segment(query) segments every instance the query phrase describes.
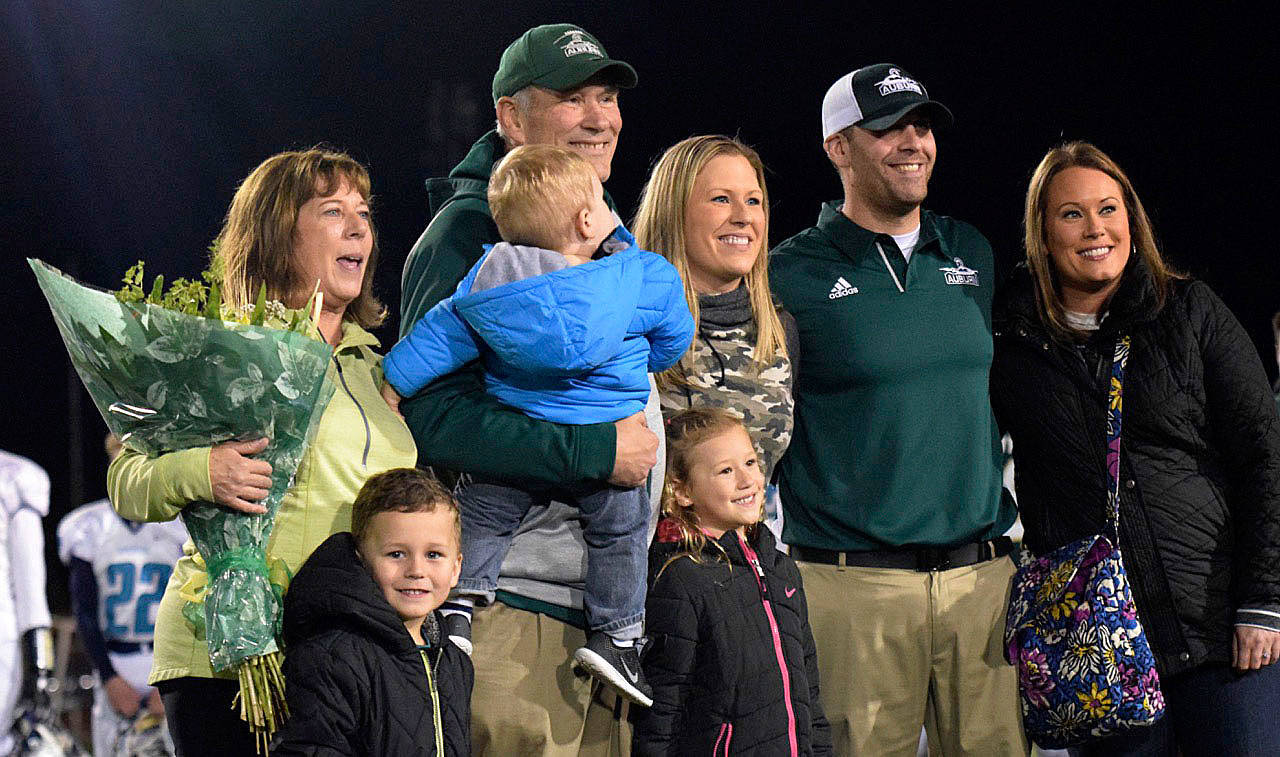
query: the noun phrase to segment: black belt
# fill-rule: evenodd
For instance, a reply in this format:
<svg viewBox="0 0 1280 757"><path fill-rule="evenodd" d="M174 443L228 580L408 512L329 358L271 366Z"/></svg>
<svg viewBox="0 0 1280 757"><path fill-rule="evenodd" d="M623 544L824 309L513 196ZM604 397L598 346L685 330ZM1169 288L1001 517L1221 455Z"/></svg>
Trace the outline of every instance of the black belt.
<svg viewBox="0 0 1280 757"><path fill-rule="evenodd" d="M955 547L918 547L893 550L878 550L841 552L809 547L792 546L789 551L794 560L805 562L862 567L904 569L925 572L963 567L987 561L1007 555L1012 551L1012 540L1005 535L996 539L967 544Z"/></svg>
<svg viewBox="0 0 1280 757"><path fill-rule="evenodd" d="M153 645L149 643L128 642L108 640L105 643L108 651L113 653L122 654L132 654L144 651L148 653L152 651Z"/></svg>

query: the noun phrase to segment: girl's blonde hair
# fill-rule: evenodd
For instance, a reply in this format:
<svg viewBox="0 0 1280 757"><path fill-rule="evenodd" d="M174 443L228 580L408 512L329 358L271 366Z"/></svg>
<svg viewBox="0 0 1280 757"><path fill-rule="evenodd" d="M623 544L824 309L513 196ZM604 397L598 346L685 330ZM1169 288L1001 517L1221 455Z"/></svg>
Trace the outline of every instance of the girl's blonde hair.
<svg viewBox="0 0 1280 757"><path fill-rule="evenodd" d="M665 423L667 454L664 485L661 500L661 513L679 526L681 551L666 564L686 555L696 562L702 563L702 551L709 541L692 506L680 506L677 497L677 489L689 481L692 452L702 443L736 429L741 431L750 440L750 435L737 417L724 409L704 406L684 410L670 417ZM763 516L763 501L757 522L747 527L747 538L753 538Z"/></svg>
<svg viewBox="0 0 1280 757"><path fill-rule="evenodd" d="M676 267L683 281L687 303L695 323L699 321L698 293L694 290L690 274L684 225L686 210L698 175L715 158L725 155L744 157L754 170L762 193L762 204L765 220L761 242L762 247L752 268L744 278L749 293L753 319L756 325L753 365L758 372L772 366L778 356L786 356L785 335L770 290L768 278L768 229L769 203L763 163L755 150L734 138L720 135L693 136L672 146L658 159L643 190L633 228L639 246L663 255ZM693 345L678 363L657 377L659 390L666 391L687 385L693 351Z"/></svg>
<svg viewBox="0 0 1280 757"><path fill-rule="evenodd" d="M371 185L368 172L361 164L344 153L320 146L308 150L283 152L267 158L247 176L236 191L215 244L214 270L221 272L223 297L235 307L253 304L264 281L267 299L277 300L290 307L299 307L306 303L295 301L300 293L309 291L311 286L301 281L293 254L294 234L300 207L315 197L326 197L339 190L344 182L357 191L367 203L371 202ZM372 283L379 256L376 231L371 220L372 250L365 267L360 294L347 307L344 317L367 329L381 325L387 310L372 293Z"/></svg>
<svg viewBox="0 0 1280 757"><path fill-rule="evenodd" d="M1052 335L1061 340L1072 341L1076 334L1066 321L1065 308L1059 292L1058 277L1047 244L1047 210L1048 192L1053 178L1067 168L1082 167L1099 171L1110 177L1120 186L1129 223L1131 254L1135 253L1142 259L1153 278L1157 309L1162 308L1168 295L1170 282L1184 277L1165 263L1158 249L1152 224L1129 178L1113 159L1091 143L1083 141L1071 141L1050 149L1034 171L1027 190L1024 209L1024 244L1028 266L1034 279L1038 310L1041 320Z"/></svg>

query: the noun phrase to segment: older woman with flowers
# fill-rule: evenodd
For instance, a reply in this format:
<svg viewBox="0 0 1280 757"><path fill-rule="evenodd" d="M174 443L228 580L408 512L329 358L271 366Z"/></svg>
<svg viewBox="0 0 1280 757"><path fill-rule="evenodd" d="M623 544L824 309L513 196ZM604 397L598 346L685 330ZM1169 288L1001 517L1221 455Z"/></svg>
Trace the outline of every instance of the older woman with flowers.
<svg viewBox="0 0 1280 757"><path fill-rule="evenodd" d="M1050 150L1032 176L1025 207L1026 266L1016 274L997 309L991 396L999 422L1013 437L1018 498L1028 546L1038 556L1087 536L1108 531L1108 489L1113 480L1119 491L1118 543L1140 621L1155 657L1167 713L1153 725L1120 732L1079 748L1082 755L1167 755L1280 754L1280 726L1272 711L1280 697L1280 608L1280 425L1257 351L1235 317L1206 285L1173 272L1161 258L1149 219L1129 178L1111 158L1089 143L1073 142ZM1121 414L1117 468L1108 469L1108 405ZM1107 401L1113 385L1120 390L1114 402Z"/></svg>
<svg viewBox="0 0 1280 757"><path fill-rule="evenodd" d="M664 415L697 406L721 407L741 417L761 455L762 468L768 477L788 445L792 431L792 389L798 357L798 338L794 319L774 303L769 287L767 262L769 205L763 165L756 151L736 139L723 136L695 136L671 146L655 164L640 202L633 229L640 246L662 254L681 272L688 304L698 326L693 344L678 364L658 377ZM769 498L776 513L776 493ZM777 529L776 514L771 525Z"/></svg>
<svg viewBox="0 0 1280 757"><path fill-rule="evenodd" d="M416 449L406 425L379 397L380 369L376 338L366 330L380 324L386 312L370 291L378 251L370 213L370 180L365 168L343 153L317 149L273 155L251 172L236 192L219 237L215 263L222 270L224 299L237 306L250 305L263 283L268 297L294 309L305 305L317 287L324 300L317 324L321 337L335 349L330 376L337 387L277 514L267 556L294 572L327 536L350 528L351 504L364 481L378 471L415 465ZM183 586L196 585L207 569L200 555L189 542L160 600L151 682L161 690L178 755L252 754L255 746L249 730L231 708L238 689L236 678L212 671L207 645L184 616ZM270 488L271 465L252 456L266 447L266 438L184 450L150 458L129 449L108 469L108 487L115 510L128 519L150 521L173 519L189 502L208 501L252 515L266 511L259 503Z"/></svg>

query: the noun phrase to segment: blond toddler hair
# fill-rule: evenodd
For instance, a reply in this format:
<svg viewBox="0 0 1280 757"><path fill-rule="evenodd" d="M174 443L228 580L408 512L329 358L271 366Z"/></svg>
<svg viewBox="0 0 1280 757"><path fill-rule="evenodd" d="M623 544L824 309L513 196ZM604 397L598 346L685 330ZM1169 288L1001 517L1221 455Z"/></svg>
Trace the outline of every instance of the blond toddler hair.
<svg viewBox="0 0 1280 757"><path fill-rule="evenodd" d="M514 148L498 163L491 175L487 195L492 216L504 241L513 244L532 246L559 251L573 238L575 214L592 204L597 178L595 171L583 157L567 149L549 145L527 145Z"/></svg>

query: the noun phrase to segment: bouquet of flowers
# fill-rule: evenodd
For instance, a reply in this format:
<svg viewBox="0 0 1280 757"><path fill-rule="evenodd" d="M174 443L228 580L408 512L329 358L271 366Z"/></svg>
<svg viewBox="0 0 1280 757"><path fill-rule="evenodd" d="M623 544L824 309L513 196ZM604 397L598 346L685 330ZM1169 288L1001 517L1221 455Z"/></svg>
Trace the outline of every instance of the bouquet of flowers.
<svg viewBox="0 0 1280 757"><path fill-rule="evenodd" d="M335 387L326 376L333 351L320 337L313 320L319 309L318 292L307 309L289 311L260 292L256 306L234 310L221 303L217 274L205 273L206 283L177 279L166 293L160 276L148 295L142 290L142 263L129 270L122 290L113 294L85 286L40 261L29 259L76 369L108 427L134 449L152 456L183 449L266 436L271 441L258 457L273 466L265 514L249 515L204 502L188 504L180 514L207 568L207 579L183 586L184 616L207 642L214 671L237 670L240 683L240 712L263 745L287 715L277 639L281 620L281 597L289 576L284 564L268 564L265 554L275 515Z"/></svg>

